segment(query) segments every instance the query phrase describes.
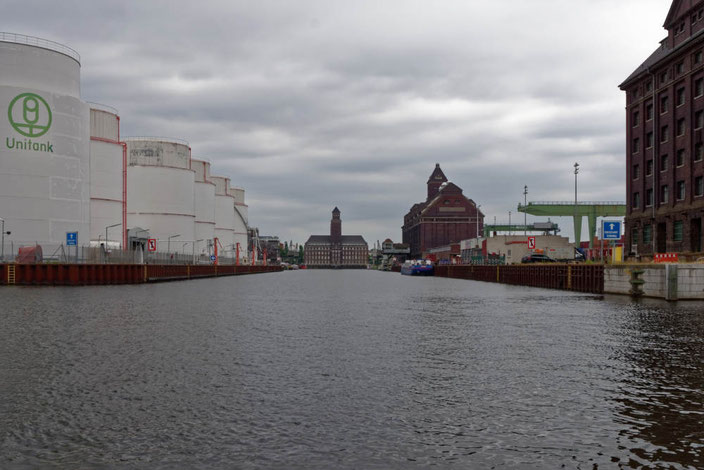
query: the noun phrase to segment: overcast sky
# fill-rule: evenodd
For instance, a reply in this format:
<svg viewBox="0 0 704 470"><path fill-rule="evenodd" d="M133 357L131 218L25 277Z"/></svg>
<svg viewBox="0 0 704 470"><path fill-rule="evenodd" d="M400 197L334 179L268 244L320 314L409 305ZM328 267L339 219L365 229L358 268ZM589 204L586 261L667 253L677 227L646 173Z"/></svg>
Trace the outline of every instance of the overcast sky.
<svg viewBox="0 0 704 470"><path fill-rule="evenodd" d="M579 200L625 200L625 96L617 87L656 47L667 32L662 28L671 0L466 0L418 1L412 0L178 1L3 1L2 30L45 38L73 47L82 57L82 98L116 107L121 115L122 135L172 136L190 141L194 157L210 159L214 173L228 176L245 188L251 223L263 233L303 243L310 234L328 234L331 211L335 205L342 210L343 234L362 234L370 244L388 237L400 242L403 216L413 204L425 200L426 182L436 162L465 195L480 204L488 222L505 222L523 198L523 185L528 185L529 201L574 199L573 163L580 162ZM570 219L561 219L564 235L572 234ZM523 221L523 214L511 216L514 223Z"/></svg>

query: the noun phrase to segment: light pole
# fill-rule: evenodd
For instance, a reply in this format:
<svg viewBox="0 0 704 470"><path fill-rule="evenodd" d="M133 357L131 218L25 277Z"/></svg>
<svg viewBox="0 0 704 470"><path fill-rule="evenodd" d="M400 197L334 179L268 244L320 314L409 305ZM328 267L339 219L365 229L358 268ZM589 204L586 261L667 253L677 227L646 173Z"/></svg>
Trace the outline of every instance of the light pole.
<svg viewBox="0 0 704 470"><path fill-rule="evenodd" d="M575 239L575 245L578 245L581 238L581 234L582 233L577 234L577 227L579 224L579 231L581 232L581 224L577 223L578 212L577 183L577 177L579 170L579 165L576 161L574 165L575 185L575 200L574 217Z"/></svg>
<svg viewBox="0 0 704 470"><path fill-rule="evenodd" d="M480 238L479 231L479 210L481 207L481 205L477 205L476 208L476 231L477 245L479 240L479 236Z"/></svg>
<svg viewBox="0 0 704 470"><path fill-rule="evenodd" d="M512 233L511 218L511 212L510 210L508 211L509 217L509 227L508 225L509 237Z"/></svg>
<svg viewBox="0 0 704 470"><path fill-rule="evenodd" d="M105 247L107 251L108 245L108 229L111 228L122 225L122 223L118 223L106 227L105 230Z"/></svg>
<svg viewBox="0 0 704 470"><path fill-rule="evenodd" d="M524 232L524 236L527 236L527 213L526 209L527 201L527 193L528 195L527 185L524 185Z"/></svg>
<svg viewBox="0 0 704 470"><path fill-rule="evenodd" d="M1 247L0 262L4 263L4 244L5 228L4 230L5 220L1 217L0 220L2 224L2 236Z"/></svg>
<svg viewBox="0 0 704 470"><path fill-rule="evenodd" d="M180 234L176 234L178 235L173 235L168 237L167 240L167 252L171 253L170 252L170 241L173 237L174 238L180 237Z"/></svg>

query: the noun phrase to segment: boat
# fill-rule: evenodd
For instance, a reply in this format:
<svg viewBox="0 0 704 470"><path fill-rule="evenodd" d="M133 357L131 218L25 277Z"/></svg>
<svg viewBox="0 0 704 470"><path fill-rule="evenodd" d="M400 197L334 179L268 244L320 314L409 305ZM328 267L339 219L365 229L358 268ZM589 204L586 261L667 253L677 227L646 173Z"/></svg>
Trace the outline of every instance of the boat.
<svg viewBox="0 0 704 470"><path fill-rule="evenodd" d="M405 262L401 267L401 274L405 275L418 276L433 276L434 272L434 266L430 260L410 260Z"/></svg>

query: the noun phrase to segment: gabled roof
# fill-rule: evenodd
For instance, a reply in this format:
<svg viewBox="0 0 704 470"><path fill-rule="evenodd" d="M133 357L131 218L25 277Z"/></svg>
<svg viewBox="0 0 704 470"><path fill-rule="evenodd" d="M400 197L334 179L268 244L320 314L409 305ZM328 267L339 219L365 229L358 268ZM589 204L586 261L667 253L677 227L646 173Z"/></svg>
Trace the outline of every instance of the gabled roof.
<svg viewBox="0 0 704 470"><path fill-rule="evenodd" d="M448 181L446 177L442 171L439 163L436 163L435 169L432 173L429 178L428 183L433 182L446 182Z"/></svg>
<svg viewBox="0 0 704 470"><path fill-rule="evenodd" d="M683 15L680 12L680 8L683 2L682 0L674 0L669 10L665 21L663 25L664 28L669 29L669 26L676 21Z"/></svg>
<svg viewBox="0 0 704 470"><path fill-rule="evenodd" d="M367 243L361 235L343 235L341 238L341 242L343 245L348 244L362 244L366 245ZM305 244L330 244L332 243L330 235L311 235Z"/></svg>

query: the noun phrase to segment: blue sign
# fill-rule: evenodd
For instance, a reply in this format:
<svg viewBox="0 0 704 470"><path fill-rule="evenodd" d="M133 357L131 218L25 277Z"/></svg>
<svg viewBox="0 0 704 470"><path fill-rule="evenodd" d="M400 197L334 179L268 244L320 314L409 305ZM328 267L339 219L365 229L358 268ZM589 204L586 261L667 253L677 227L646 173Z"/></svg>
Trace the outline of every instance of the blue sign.
<svg viewBox="0 0 704 470"><path fill-rule="evenodd" d="M616 221L602 220L602 240L620 240L622 235L621 234L621 229L622 221Z"/></svg>
<svg viewBox="0 0 704 470"><path fill-rule="evenodd" d="M210 258L211 261L215 261L216 260L216 256L215 255L211 255Z"/></svg>
<svg viewBox="0 0 704 470"><path fill-rule="evenodd" d="M69 246L77 246L77 240L78 232L67 232L66 235L66 245Z"/></svg>

